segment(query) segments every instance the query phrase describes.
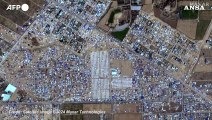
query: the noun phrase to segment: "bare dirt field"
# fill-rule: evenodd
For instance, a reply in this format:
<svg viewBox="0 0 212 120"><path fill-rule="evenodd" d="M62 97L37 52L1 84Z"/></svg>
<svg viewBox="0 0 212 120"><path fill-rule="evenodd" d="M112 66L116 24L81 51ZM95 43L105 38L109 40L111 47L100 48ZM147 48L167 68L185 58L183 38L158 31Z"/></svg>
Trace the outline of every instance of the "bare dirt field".
<svg viewBox="0 0 212 120"><path fill-rule="evenodd" d="M212 72L194 72L196 73L192 74L191 79L194 80L212 80Z"/></svg>
<svg viewBox="0 0 212 120"><path fill-rule="evenodd" d="M17 25L10 20L9 20L2 16L0 16L0 24L4 26L17 33L20 34L17 29L18 27L18 25Z"/></svg>
<svg viewBox="0 0 212 120"><path fill-rule="evenodd" d="M114 119L112 120L142 120L142 118L141 114L137 113L133 113L131 114L116 114L114 115Z"/></svg>
<svg viewBox="0 0 212 120"><path fill-rule="evenodd" d="M109 31L110 29L110 27L106 25L110 16L112 11L117 8L118 5L116 1L113 1L111 5L110 6L109 10L107 12L100 21L101 22L97 23L97 26L106 31Z"/></svg>
<svg viewBox="0 0 212 120"><path fill-rule="evenodd" d="M209 11L200 11L199 15L199 19L202 20L211 20L212 18L212 11L210 10L211 11L207 10Z"/></svg>
<svg viewBox="0 0 212 120"><path fill-rule="evenodd" d="M189 37L193 39L195 39L196 35L197 21L195 20L178 20L177 25L177 30L178 30L183 33Z"/></svg>
<svg viewBox="0 0 212 120"><path fill-rule="evenodd" d="M149 5L143 5L142 10L148 13L151 13L153 11L152 4L147 4Z"/></svg>
<svg viewBox="0 0 212 120"><path fill-rule="evenodd" d="M87 114L89 115L85 114L87 115L83 115L83 120L100 120L100 115L96 114Z"/></svg>
<svg viewBox="0 0 212 120"><path fill-rule="evenodd" d="M83 111L104 111L110 113L112 108L111 105L112 104L83 104Z"/></svg>
<svg viewBox="0 0 212 120"><path fill-rule="evenodd" d="M37 4L37 5L42 6L45 4L45 0L30 0L32 1Z"/></svg>
<svg viewBox="0 0 212 120"><path fill-rule="evenodd" d="M154 8L154 13L155 17L159 18L159 19L168 24L172 27L175 28L177 27L177 19L171 19L164 17L161 16L161 12L160 9L159 9L155 7Z"/></svg>
<svg viewBox="0 0 212 120"><path fill-rule="evenodd" d="M202 51L201 51L203 56L206 57L212 57L212 49L202 49Z"/></svg>
<svg viewBox="0 0 212 120"><path fill-rule="evenodd" d="M111 64L111 68L119 68L121 72L121 75L124 76L131 76L133 72L132 67L132 63L130 61L124 60L112 60Z"/></svg>
<svg viewBox="0 0 212 120"><path fill-rule="evenodd" d="M153 1L151 0L145 0L144 2L145 6L147 4L152 4Z"/></svg>
<svg viewBox="0 0 212 120"><path fill-rule="evenodd" d="M205 64L205 58L212 58L212 50L208 49L202 49L201 54L201 55L198 62L193 71L194 73L197 72L212 72L212 64Z"/></svg>
<svg viewBox="0 0 212 120"><path fill-rule="evenodd" d="M127 110L127 113L138 113L139 104L116 104L115 103L114 108L117 109L117 113L126 113Z"/></svg>

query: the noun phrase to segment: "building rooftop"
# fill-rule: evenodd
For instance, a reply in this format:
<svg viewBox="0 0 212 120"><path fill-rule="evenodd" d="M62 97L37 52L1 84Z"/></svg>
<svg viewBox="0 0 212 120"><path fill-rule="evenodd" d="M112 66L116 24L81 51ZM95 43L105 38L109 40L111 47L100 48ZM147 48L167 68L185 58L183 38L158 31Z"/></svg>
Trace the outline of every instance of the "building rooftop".
<svg viewBox="0 0 212 120"><path fill-rule="evenodd" d="M10 99L11 95L9 94L2 94L1 97L3 98L2 101L8 101Z"/></svg>
<svg viewBox="0 0 212 120"><path fill-rule="evenodd" d="M17 88L14 86L10 84L9 84L5 90L5 92L10 92L14 93Z"/></svg>

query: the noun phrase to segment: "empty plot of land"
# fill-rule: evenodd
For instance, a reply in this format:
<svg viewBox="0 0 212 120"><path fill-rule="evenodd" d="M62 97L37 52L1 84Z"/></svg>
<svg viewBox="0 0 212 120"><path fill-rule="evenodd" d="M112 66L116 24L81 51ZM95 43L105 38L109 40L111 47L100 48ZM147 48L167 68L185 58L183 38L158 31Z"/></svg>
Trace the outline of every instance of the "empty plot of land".
<svg viewBox="0 0 212 120"><path fill-rule="evenodd" d="M60 108L61 110L68 111L68 110L71 111L78 111L83 109L83 104L75 104L63 103ZM60 119L63 120L82 120L83 116L81 115L74 115L64 114L60 114Z"/></svg>
<svg viewBox="0 0 212 120"><path fill-rule="evenodd" d="M165 17L161 14L161 10L155 7L154 8L154 15L158 18L172 27L175 28L177 27L177 19L173 19Z"/></svg>
<svg viewBox="0 0 212 120"><path fill-rule="evenodd" d="M127 110L127 113L138 113L139 105L140 104L115 104L114 107L115 108L118 110L115 112L120 113L126 113Z"/></svg>
<svg viewBox="0 0 212 120"><path fill-rule="evenodd" d="M130 61L126 60L112 60L111 64L111 68L119 68L121 72L121 76L132 76L133 71L132 68L132 63Z"/></svg>
<svg viewBox="0 0 212 120"><path fill-rule="evenodd" d="M212 57L212 50L210 49L202 49L202 51L201 51L203 56L206 57Z"/></svg>
<svg viewBox="0 0 212 120"><path fill-rule="evenodd" d="M114 116L114 120L142 120L142 118L141 114L137 113L134 113L130 114L115 114Z"/></svg>
<svg viewBox="0 0 212 120"><path fill-rule="evenodd" d="M97 25L97 26L106 31L109 31L110 27L107 25L105 24L108 24L108 20L112 11L116 8L117 8L117 2L115 1L114 0L110 6L110 8L104 16Z"/></svg>
<svg viewBox="0 0 212 120"><path fill-rule="evenodd" d="M152 4L152 0L145 0L144 2L145 6L147 4Z"/></svg>
<svg viewBox="0 0 212 120"><path fill-rule="evenodd" d="M110 113L112 109L112 108L111 104L83 104L83 111L104 111Z"/></svg>
<svg viewBox="0 0 212 120"><path fill-rule="evenodd" d="M199 19L202 20L211 20L212 18L212 11L210 10L206 11L200 11L199 15Z"/></svg>
<svg viewBox="0 0 212 120"><path fill-rule="evenodd" d="M42 6L45 4L45 0L30 0L32 1L37 4L37 5Z"/></svg>
<svg viewBox="0 0 212 120"><path fill-rule="evenodd" d="M178 20L177 27L177 29L189 37L193 39L195 39L196 35L197 21L195 20Z"/></svg>
<svg viewBox="0 0 212 120"><path fill-rule="evenodd" d="M6 27L15 32L19 34L21 34L20 30L19 32L18 29L18 25L14 23L10 20L5 18L5 17L0 16L0 24Z"/></svg>
<svg viewBox="0 0 212 120"><path fill-rule="evenodd" d="M32 1L28 0L7 0L5 1L9 4L18 4L16 5L28 4L29 6L29 10L25 12L24 13L30 16L33 16L34 13L40 9L40 7L34 3L34 1L40 1L38 0L33 0L33 2Z"/></svg>
<svg viewBox="0 0 212 120"><path fill-rule="evenodd" d="M203 39L204 36L211 21L212 20L200 20L197 25L196 35L196 39L199 40Z"/></svg>
<svg viewBox="0 0 212 120"><path fill-rule="evenodd" d="M148 13L154 12L153 11L153 9L152 4L147 4L149 5L143 5L142 10Z"/></svg>
<svg viewBox="0 0 212 120"><path fill-rule="evenodd" d="M8 11L6 10L8 6L9 5L5 2L1 0L0 3L0 12L1 10L0 15L12 21L20 26L22 26L30 17L25 14L21 12L16 10L12 11L8 10Z"/></svg>
<svg viewBox="0 0 212 120"><path fill-rule="evenodd" d="M98 114L85 114L84 116L83 114L83 119L81 120L100 120L100 115Z"/></svg>
<svg viewBox="0 0 212 120"><path fill-rule="evenodd" d="M206 64L205 61L206 63L205 59L207 58L209 61L212 57L212 50L208 49L202 49L201 51L201 55L198 61L198 63L195 67L193 72L212 72L212 64Z"/></svg>
<svg viewBox="0 0 212 120"><path fill-rule="evenodd" d="M197 65L195 67L193 72L212 72L212 64L205 64L205 57L201 56L199 60Z"/></svg>
<svg viewBox="0 0 212 120"><path fill-rule="evenodd" d="M191 79L194 80L212 80L212 72L194 72L196 73L192 74Z"/></svg>

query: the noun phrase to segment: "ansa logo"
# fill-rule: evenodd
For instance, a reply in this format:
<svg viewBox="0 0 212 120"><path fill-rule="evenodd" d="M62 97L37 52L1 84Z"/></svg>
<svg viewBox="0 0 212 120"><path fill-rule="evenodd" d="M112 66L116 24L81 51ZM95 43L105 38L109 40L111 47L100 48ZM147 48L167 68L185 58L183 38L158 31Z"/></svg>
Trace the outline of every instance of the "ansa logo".
<svg viewBox="0 0 212 120"><path fill-rule="evenodd" d="M190 5L186 5L184 8L184 10L205 10L205 6L209 6L209 3L203 3L195 2L191 2Z"/></svg>

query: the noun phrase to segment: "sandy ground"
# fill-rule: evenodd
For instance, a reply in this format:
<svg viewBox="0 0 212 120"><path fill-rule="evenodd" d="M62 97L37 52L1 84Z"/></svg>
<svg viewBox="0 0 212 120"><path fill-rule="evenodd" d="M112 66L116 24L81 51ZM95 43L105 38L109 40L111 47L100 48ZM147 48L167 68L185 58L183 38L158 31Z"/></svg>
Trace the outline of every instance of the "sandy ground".
<svg viewBox="0 0 212 120"><path fill-rule="evenodd" d="M107 13L106 14L100 21L97 25L97 26L106 31L110 31L108 30L111 28L106 25L110 16L111 12L116 8L117 8L118 4L117 1L113 1Z"/></svg>
<svg viewBox="0 0 212 120"><path fill-rule="evenodd" d="M196 33L197 21L195 20L178 20L177 26L177 30L178 30L183 33L189 37L193 39L195 39Z"/></svg>
<svg viewBox="0 0 212 120"><path fill-rule="evenodd" d="M121 72L121 75L124 76L131 76L133 72L132 67L132 63L130 61L124 60L112 60L111 64L111 68L119 68Z"/></svg>
<svg viewBox="0 0 212 120"><path fill-rule="evenodd" d="M10 33L8 33L4 30L5 28L1 26L0 27L0 33L2 33L2 36L7 39L3 39L10 43L16 40L19 36L19 35L14 32ZM6 27L6 29L7 29L7 28ZM8 28L8 30L9 30L9 29Z"/></svg>
<svg viewBox="0 0 212 120"><path fill-rule="evenodd" d="M211 20L212 18L212 10L208 11L200 11L199 18L201 20Z"/></svg>
<svg viewBox="0 0 212 120"><path fill-rule="evenodd" d="M193 74L192 75L191 79L194 80L206 80L211 81L212 79L212 72L196 72Z"/></svg>
<svg viewBox="0 0 212 120"><path fill-rule="evenodd" d="M212 64L205 65L204 61L204 57L200 57L199 61L195 68L194 67L194 72L212 72Z"/></svg>
<svg viewBox="0 0 212 120"><path fill-rule="evenodd" d="M153 11L153 9L152 4L147 4L149 5L144 5L142 8L142 10L148 13L154 12Z"/></svg>
<svg viewBox="0 0 212 120"><path fill-rule="evenodd" d="M157 17L158 18L172 27L175 28L177 27L177 19L167 19L167 17L162 16L161 13L160 9L159 9L155 7L154 7L153 11L154 9L154 13L155 17Z"/></svg>
<svg viewBox="0 0 212 120"><path fill-rule="evenodd" d="M133 114L115 114L114 116L114 120L142 120L142 118L141 114L137 113Z"/></svg>
<svg viewBox="0 0 212 120"><path fill-rule="evenodd" d="M110 113L112 108L111 104L83 104L83 111L104 111Z"/></svg>
<svg viewBox="0 0 212 120"><path fill-rule="evenodd" d="M138 113L138 110L137 112L139 105L140 104L115 104L114 107L117 111L115 112L120 113L126 113L127 110L127 113Z"/></svg>
<svg viewBox="0 0 212 120"><path fill-rule="evenodd" d="M145 0L144 2L145 6L147 4L152 4L153 1L151 0Z"/></svg>
<svg viewBox="0 0 212 120"><path fill-rule="evenodd" d="M114 113L113 120L142 120L142 116L138 111L138 107L139 109L140 104L135 104L131 103L133 104L114 104L114 107L113 108L115 109L116 113L115 115Z"/></svg>

